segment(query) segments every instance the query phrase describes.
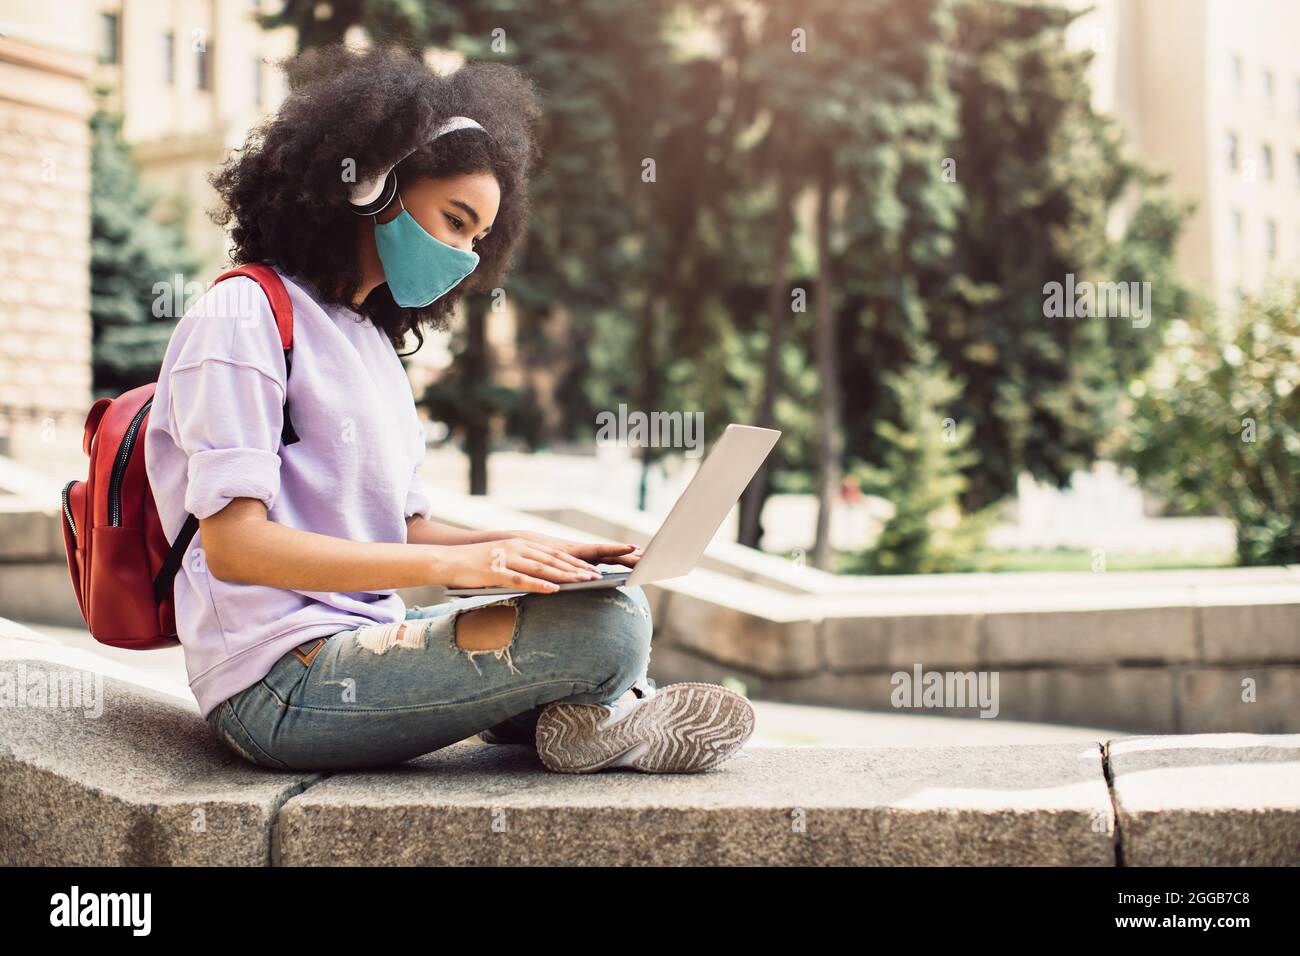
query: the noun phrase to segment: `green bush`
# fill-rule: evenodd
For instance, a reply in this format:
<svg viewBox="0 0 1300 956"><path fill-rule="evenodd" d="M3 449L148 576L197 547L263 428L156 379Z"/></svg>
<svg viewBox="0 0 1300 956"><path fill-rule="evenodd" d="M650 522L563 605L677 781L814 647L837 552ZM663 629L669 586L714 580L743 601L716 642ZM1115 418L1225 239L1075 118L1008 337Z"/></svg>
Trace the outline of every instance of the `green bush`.
<svg viewBox="0 0 1300 956"><path fill-rule="evenodd" d="M1245 297L1237 310L1172 324L1164 350L1148 373L1130 386L1134 402L1121 457L1136 469L1145 485L1181 513L1215 513L1231 518L1237 530L1239 561L1247 565L1300 563L1300 496L1296 477L1300 469L1300 281L1291 280L1255 297Z"/></svg>

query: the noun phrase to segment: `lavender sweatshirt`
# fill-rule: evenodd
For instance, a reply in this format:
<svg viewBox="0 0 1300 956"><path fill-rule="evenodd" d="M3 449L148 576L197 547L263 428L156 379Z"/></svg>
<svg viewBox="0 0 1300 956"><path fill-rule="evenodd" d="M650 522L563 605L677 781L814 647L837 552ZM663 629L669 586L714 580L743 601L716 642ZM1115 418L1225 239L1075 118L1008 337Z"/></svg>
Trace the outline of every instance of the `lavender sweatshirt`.
<svg viewBox="0 0 1300 956"><path fill-rule="evenodd" d="M166 350L146 433L146 469L164 529L174 541L188 512L201 519L219 512L235 497L257 498L267 505L269 519L286 526L362 542L405 542L409 514L429 515L430 504L414 477L424 452L424 437L406 372L386 335L351 309L322 303L309 283L284 277L294 310L295 325L292 370L287 383L290 416L301 441L285 446L280 444L286 383L285 361L269 302L253 280L238 276L212 286L178 323ZM176 622L192 690L205 717L226 698L260 681L281 656L309 639L372 623L394 623L403 619L406 605L393 589L367 592L308 592L222 581L206 571L199 534L195 535L175 581Z"/></svg>

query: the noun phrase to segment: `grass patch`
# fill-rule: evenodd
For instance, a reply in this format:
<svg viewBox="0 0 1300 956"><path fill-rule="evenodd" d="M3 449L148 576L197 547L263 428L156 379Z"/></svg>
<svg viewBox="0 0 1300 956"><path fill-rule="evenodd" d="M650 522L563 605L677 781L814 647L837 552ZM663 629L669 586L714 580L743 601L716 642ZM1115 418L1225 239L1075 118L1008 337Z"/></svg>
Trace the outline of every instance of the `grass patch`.
<svg viewBox="0 0 1300 956"><path fill-rule="evenodd" d="M984 572L1068 572L1093 570L1093 553L1086 550L1053 549L1049 550L1017 550L985 552L977 556L975 571ZM1105 554L1105 571L1140 571L1219 568L1237 566L1236 555L1232 553L1204 552L1193 552L1180 554Z"/></svg>

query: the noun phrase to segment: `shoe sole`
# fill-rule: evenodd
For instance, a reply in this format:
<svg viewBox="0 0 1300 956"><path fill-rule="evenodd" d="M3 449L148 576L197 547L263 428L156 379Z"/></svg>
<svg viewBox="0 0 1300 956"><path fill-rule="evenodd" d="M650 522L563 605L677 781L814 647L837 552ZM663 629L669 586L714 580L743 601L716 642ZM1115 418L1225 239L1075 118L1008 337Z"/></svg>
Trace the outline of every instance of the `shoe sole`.
<svg viewBox="0 0 1300 956"><path fill-rule="evenodd" d="M662 688L617 722L608 726L601 726L610 714L604 706L593 704L557 703L545 709L536 726L536 750L547 768L560 773L589 773L616 766L651 773L695 773L713 768L739 751L754 731L755 717L751 704L743 696L718 685L703 683L681 683Z"/></svg>

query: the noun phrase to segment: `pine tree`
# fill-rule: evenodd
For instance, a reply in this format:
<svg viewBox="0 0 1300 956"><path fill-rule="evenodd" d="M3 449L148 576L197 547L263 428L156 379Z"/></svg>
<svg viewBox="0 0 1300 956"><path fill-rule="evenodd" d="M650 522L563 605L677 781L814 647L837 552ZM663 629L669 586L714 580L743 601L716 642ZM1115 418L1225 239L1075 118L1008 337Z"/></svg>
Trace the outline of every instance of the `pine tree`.
<svg viewBox="0 0 1300 956"><path fill-rule="evenodd" d="M184 301L184 285L192 280L198 268L197 260L186 250L180 226L159 222L151 216L156 199L143 188L120 133L120 121L100 111L92 117L91 278L91 310L93 326L93 385L96 395L113 395L155 379L169 339L179 317L173 304ZM173 291L179 275L181 288Z"/></svg>
<svg viewBox="0 0 1300 956"><path fill-rule="evenodd" d="M932 346L923 342L916 347L914 363L901 372L886 373L885 381L898 407L899 421L880 420L874 428L883 450L883 467L863 466L858 473L866 492L884 497L892 503L895 512L884 526L874 548L851 563L853 569L877 574L969 571L974 554L981 546L990 516L986 514L964 516L960 502L968 482L963 473L977 458L969 446L974 426L969 421L957 422L947 413L961 389L947 373Z"/></svg>

